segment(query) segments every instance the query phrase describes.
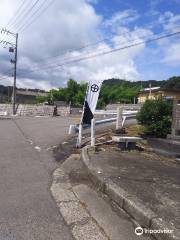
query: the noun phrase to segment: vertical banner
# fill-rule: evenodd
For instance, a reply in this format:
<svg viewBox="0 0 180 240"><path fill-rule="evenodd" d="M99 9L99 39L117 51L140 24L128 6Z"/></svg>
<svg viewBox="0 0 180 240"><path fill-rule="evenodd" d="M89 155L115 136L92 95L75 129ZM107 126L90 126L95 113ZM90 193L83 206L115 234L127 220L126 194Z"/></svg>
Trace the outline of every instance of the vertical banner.
<svg viewBox="0 0 180 240"><path fill-rule="evenodd" d="M90 81L88 85L88 90L85 99L83 115L82 120L82 124L91 124L91 119L95 118L94 117L94 112L95 112L98 99L101 87L103 81L93 80L91 81Z"/></svg>

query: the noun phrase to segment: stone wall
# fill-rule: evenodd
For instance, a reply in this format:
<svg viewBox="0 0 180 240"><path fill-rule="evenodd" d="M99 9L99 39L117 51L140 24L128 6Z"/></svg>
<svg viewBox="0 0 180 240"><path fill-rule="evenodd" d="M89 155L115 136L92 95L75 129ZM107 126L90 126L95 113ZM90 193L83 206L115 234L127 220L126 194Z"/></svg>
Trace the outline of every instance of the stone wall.
<svg viewBox="0 0 180 240"><path fill-rule="evenodd" d="M54 106L42 105L34 105L24 104L21 104L17 105L17 110L16 112L18 116L53 116ZM10 104L0 104L0 114L4 113L2 112L7 112L7 115L12 115L12 105ZM57 108L58 115L63 116L69 116L70 114L70 109L69 107L65 107L61 106Z"/></svg>
<svg viewBox="0 0 180 240"><path fill-rule="evenodd" d="M12 115L12 105L10 104L0 104L0 115L4 114L2 113L7 113L7 115Z"/></svg>

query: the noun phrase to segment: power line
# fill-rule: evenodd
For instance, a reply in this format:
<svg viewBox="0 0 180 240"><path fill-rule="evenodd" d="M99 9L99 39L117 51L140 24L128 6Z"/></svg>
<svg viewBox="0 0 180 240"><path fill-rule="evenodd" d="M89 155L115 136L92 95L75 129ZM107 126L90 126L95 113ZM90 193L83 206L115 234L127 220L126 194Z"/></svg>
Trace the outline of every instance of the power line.
<svg viewBox="0 0 180 240"><path fill-rule="evenodd" d="M43 69L46 69L47 68L48 69L56 67L57 65L53 65L48 67L48 64L47 67L43 68ZM32 70L31 72L34 72L37 71L42 68L37 68ZM81 54L80 58L82 56L87 55L87 53L84 54ZM70 59L71 61L74 61L75 56L73 59L72 58ZM129 42L135 41L136 39L133 39L132 41L129 41ZM63 60L69 60L69 58L67 58ZM165 32L163 32L163 35ZM22 69L22 71L25 69ZM162 33L160 33L161 35ZM138 36L141 37L141 36ZM107 48L104 48L107 49ZM102 52L102 49L101 49ZM89 56L89 54L88 55ZM90 56L91 57L91 56ZM71 59L72 59L72 60Z"/></svg>
<svg viewBox="0 0 180 240"><path fill-rule="evenodd" d="M50 7L54 1L55 0L51 0L48 4L43 10L44 11L39 11L42 10L43 5L47 2L48 2L48 0L44 0L46 1L43 1L37 10L33 13L31 17L32 19L33 20L29 19L30 20L31 20L29 23L25 24L20 27L19 31L22 33L32 24ZM36 14L39 12L39 13L37 16Z"/></svg>
<svg viewBox="0 0 180 240"><path fill-rule="evenodd" d="M27 28L27 27L33 23L40 15L44 13L44 12L50 5L53 1L50 1L48 5L44 10L40 12L38 16L37 16L31 21L27 24L25 24L28 19L26 19L25 23L18 29L21 30L23 33ZM79 48L68 51L69 52L74 51L78 51L85 48L96 45L102 42L109 40L109 38L105 38L103 39L98 41L91 44L88 44ZM46 2L48 1L46 0L44 1L43 1L39 7L30 17L31 19L40 9L41 11L41 8L45 3ZM60 56L59 54L51 57L46 58L48 59L58 57ZM162 25L164 23L167 22L167 19L165 22L161 22ZM129 33L129 31L125 31L127 32L124 32L124 34L127 33ZM148 26L149 28L152 24L150 25L149 23ZM34 4L36 4L35 2Z"/></svg>
<svg viewBox="0 0 180 240"><path fill-rule="evenodd" d="M139 35L138 38L133 39L127 42L129 43L133 42L140 39L140 38L145 37L150 37L152 36L153 38L154 34L155 33L148 35L150 36L144 35ZM81 50L86 48L85 46L83 47L81 47L70 51L67 53L72 53L70 52ZM43 64L43 66L46 65L44 66L48 65L47 66L55 64L57 62L49 62L51 63L47 63ZM163 35L161 34L169 33L169 29L168 31L164 31L163 33L155 34L158 35ZM65 61L69 59L70 58L64 58L61 60ZM46 58L38 61L42 61L44 60L49 59L52 57L48 58ZM81 55L81 56L89 54L89 53L84 52L86 53L82 54ZM108 49L106 48L108 47L101 49L101 51L104 50ZM124 36L122 35L117 35L120 36ZM111 38L108 39L111 40ZM179 25L178 28L180 27ZM24 67L26 67L25 65ZM37 68L38 70L38 67Z"/></svg>
<svg viewBox="0 0 180 240"><path fill-rule="evenodd" d="M1 45L5 45L2 47L5 48L8 46L14 47L15 45L12 43L5 40L1 40L0 43Z"/></svg>
<svg viewBox="0 0 180 240"><path fill-rule="evenodd" d="M64 53L60 53L49 57L40 59L39 61L42 61L47 60L53 58L57 58L68 53L75 52L73 51L78 51L82 50L86 48L92 47L98 45L98 44L103 42L112 40L113 36L114 37L122 36L126 34L130 34L132 32L126 31L124 32L122 33L124 34L117 35L113 35L107 38L104 38L99 40L92 43L87 44L78 48L74 48ZM169 22L169 20L165 20L167 21L161 22L161 24L165 24ZM148 27L152 25L149 25L147 24ZM150 34L153 35L155 34ZM139 37L141 37L140 35Z"/></svg>
<svg viewBox="0 0 180 240"><path fill-rule="evenodd" d="M126 44L129 43L133 42L137 40L139 40L140 37L141 37L143 36L139 36L139 38L135 39L133 39L130 41L126 42ZM55 61L53 65L53 63L51 64L52 63L48 64L49 63L45 64L50 67L52 66L53 67L55 63ZM169 31L166 31L164 32L156 35L161 35L167 33L169 34ZM84 52L86 53L80 55L80 57L85 55L85 56L90 54L92 53L88 53ZM99 50L101 51L99 52L102 52L102 50L106 50L110 49L107 47ZM75 57L76 58L79 57L78 56L70 58L70 61L72 59L73 61ZM69 60L69 58L64 58L66 59L61 59L64 61ZM39 68L38 67L32 70L35 71L37 69L38 71ZM148 37L153 36L154 36L154 34L152 34ZM144 41L146 40L145 38ZM44 65L43 66L44 68Z"/></svg>
<svg viewBox="0 0 180 240"><path fill-rule="evenodd" d="M50 63L43 64L43 66L51 66L51 64L53 68L54 64L58 63L56 62L52 62ZM79 55L81 56L88 55L92 53L88 53L86 52L82 54ZM70 59L69 58L68 56L67 58L60 59L64 61L69 60ZM139 37L138 39L134 39L130 41L127 42L132 42L136 40L139 40ZM73 57L70 58L71 59L73 59L79 57L77 56ZM101 49L101 51L104 50L108 49L106 48L108 47ZM21 67L28 67L25 65L21 65ZM39 67L36 68L32 70L35 71L37 69L39 69Z"/></svg>
<svg viewBox="0 0 180 240"><path fill-rule="evenodd" d="M13 17L8 22L6 26L6 29L9 26L9 24L11 24L14 18L14 16L16 18L21 11L21 10L26 2L26 0L23 0L19 8L16 10L16 12L14 13ZM15 16L16 16L16 17Z"/></svg>
<svg viewBox="0 0 180 240"><path fill-rule="evenodd" d="M9 70L4 72L5 73L1 73L1 75L2 77L5 77L3 76L2 75L7 75L5 74L11 73L12 70L10 68Z"/></svg>
<svg viewBox="0 0 180 240"><path fill-rule="evenodd" d="M58 62L53 62L49 63L43 64L43 66L46 66L49 67L47 66L51 67L52 65L52 67ZM79 57L86 55L84 56L91 54L91 52L89 53L85 52L85 53L79 55L81 56ZM128 42L128 43L133 42L137 40L139 40L139 38L135 39L133 39L129 41ZM69 60L68 56L67 58L60 59L64 61ZM106 48L100 49L100 51L105 50L107 50L107 46ZM33 70L33 71L37 71L36 70L37 68L37 70L41 68L38 67L34 69ZM78 57L80 56L76 56L74 57L69 58L72 59L73 61L73 59ZM153 36L154 36L154 34L152 34L148 37ZM143 36L138 36L141 37Z"/></svg>
<svg viewBox="0 0 180 240"><path fill-rule="evenodd" d="M38 9L36 9L36 11L29 17L32 18L32 21L27 24L24 23L20 28L21 30L21 27L23 32L23 30L24 26L26 30L28 26L28 25L32 24L31 22L35 21L37 18L39 16L49 7L52 2L51 0L49 3L43 11L41 11L40 14L33 19L32 17L36 15L38 12L39 11L41 10L41 8L45 3L46 2L48 1L46 0L42 2ZM90 44L84 46L73 50L71 51L77 51L91 46L96 45L101 42L103 42L109 40L109 38L105 38L105 39L100 40L97 42ZM37 0L30 9L31 9L32 11L35 6L39 1L40 0ZM124 35L126 33L132 33L128 31L127 31L125 33L124 31ZM50 66L52 67L48 67L48 68L57 67L55 66ZM162 24L166 22L168 21L166 21L162 23L161 21L161 25ZM57 57L60 55L57 55L53 57ZM131 40L134 41L135 41L135 39ZM149 24L148 26L150 26ZM51 56L50 58L52 58ZM27 19L26 20L27 22Z"/></svg>
<svg viewBox="0 0 180 240"><path fill-rule="evenodd" d="M15 21L17 22L12 24L13 28L16 28L18 24L19 22L20 24L21 26L21 23L19 21L22 19L22 17L26 18L27 15L28 17L28 13L29 15L38 3L40 0L36 0L28 9L28 5L27 7L24 11L20 16L18 20L18 21Z"/></svg>
<svg viewBox="0 0 180 240"><path fill-rule="evenodd" d="M17 23L19 19L20 17L21 19L21 16L24 12L26 8L27 8L30 3L31 5L31 2L33 1L29 0L30 1L24 0L23 4L20 6L20 9L18 9L18 13L15 13L11 19L11 23L8 24L8 28L14 27L12 26Z"/></svg>
<svg viewBox="0 0 180 240"><path fill-rule="evenodd" d="M163 39L167 38L180 34L180 31L177 32L171 33L166 35L154 38L144 41L143 41L129 45L122 47L117 48L107 51L92 55L93 56L88 56L80 58L75 60L69 61L66 62L61 64L57 64L57 65L45 68L41 68L36 70L32 70L27 73L37 72L39 70L44 70L57 68L74 63L75 63L86 60L92 59L97 57L106 55L123 50L130 48L139 46L144 44L154 42Z"/></svg>
<svg viewBox="0 0 180 240"><path fill-rule="evenodd" d="M2 77L1 79L0 77L0 81L3 80L7 80L8 79L9 81L10 77Z"/></svg>
<svg viewBox="0 0 180 240"><path fill-rule="evenodd" d="M140 37L139 35L137 39L133 39L130 41L128 41L128 43L133 42L137 40L140 40L138 39L142 37L145 35L140 35ZM80 57L84 56L85 55L90 54L88 53L83 53L85 54L81 54ZM50 67L51 65L52 64L54 64L52 63L50 64L47 63L45 66L46 66L46 65ZM64 58L66 59L61 59L64 61L69 60L69 58ZM78 57L77 56L70 59L71 60L75 60L73 59ZM108 49L107 48L103 48L102 50L101 48L101 51L104 50ZM40 68L35 68L35 69L32 70L35 71L37 69L37 70ZM147 37L153 36L155 35L153 34L152 34ZM55 65L52 65L53 68L54 66ZM165 34L165 32L162 33ZM78 49L80 49L79 47ZM4 74L6 74L5 72ZM55 64L55 61L54 63ZM21 67L22 69L22 66ZM23 69L22 70L23 72Z"/></svg>

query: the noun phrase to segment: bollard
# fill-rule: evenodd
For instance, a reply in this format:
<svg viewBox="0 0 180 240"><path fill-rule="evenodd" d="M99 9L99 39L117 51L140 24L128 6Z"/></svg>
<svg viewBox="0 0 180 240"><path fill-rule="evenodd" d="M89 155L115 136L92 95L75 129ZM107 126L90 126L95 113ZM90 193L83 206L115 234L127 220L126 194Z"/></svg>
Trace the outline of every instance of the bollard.
<svg viewBox="0 0 180 240"><path fill-rule="evenodd" d="M76 126L74 125L70 125L68 134L71 135L75 135L76 133Z"/></svg>
<svg viewBox="0 0 180 240"><path fill-rule="evenodd" d="M126 116L123 116L122 119L122 129L124 127L125 119L126 121Z"/></svg>
<svg viewBox="0 0 180 240"><path fill-rule="evenodd" d="M76 147L80 148L82 144L82 128L83 130L82 125L81 123L79 126L79 131L77 141Z"/></svg>
<svg viewBox="0 0 180 240"><path fill-rule="evenodd" d="M95 146L95 121L94 117L91 121L91 145L92 147Z"/></svg>
<svg viewBox="0 0 180 240"><path fill-rule="evenodd" d="M117 110L117 115L116 126L116 130L118 130L122 128L122 112L123 114L122 108L118 107Z"/></svg>

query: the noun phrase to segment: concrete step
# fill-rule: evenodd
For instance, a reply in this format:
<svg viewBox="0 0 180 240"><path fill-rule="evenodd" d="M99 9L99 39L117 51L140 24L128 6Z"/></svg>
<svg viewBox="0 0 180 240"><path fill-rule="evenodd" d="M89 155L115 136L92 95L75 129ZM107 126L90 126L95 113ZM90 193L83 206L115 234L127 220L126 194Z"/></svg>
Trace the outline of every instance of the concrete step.
<svg viewBox="0 0 180 240"><path fill-rule="evenodd" d="M143 236L145 235L137 236L135 233L135 227L126 213L122 211L120 215L118 213L118 215L113 211L111 206L92 189L86 185L82 184L73 187L73 191L79 200L85 207L93 219L96 221L100 228L104 231L106 236L111 240L144 240L148 240L151 238L148 236Z"/></svg>

